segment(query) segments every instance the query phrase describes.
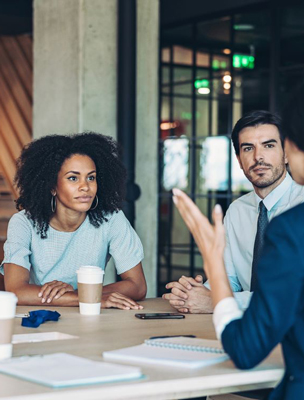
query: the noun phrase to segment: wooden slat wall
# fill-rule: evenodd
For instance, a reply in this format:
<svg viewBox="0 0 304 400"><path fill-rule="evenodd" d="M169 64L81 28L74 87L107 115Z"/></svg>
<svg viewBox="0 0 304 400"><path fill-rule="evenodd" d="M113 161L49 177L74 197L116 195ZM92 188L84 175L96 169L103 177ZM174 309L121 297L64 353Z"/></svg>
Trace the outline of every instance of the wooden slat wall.
<svg viewBox="0 0 304 400"><path fill-rule="evenodd" d="M32 55L32 38L28 35L22 35L18 36L0 36L0 164L3 175L14 196L17 197L17 192L13 185L13 180L16 170L15 162L19 155L23 146L31 141L32 135L32 84L33 78Z"/></svg>

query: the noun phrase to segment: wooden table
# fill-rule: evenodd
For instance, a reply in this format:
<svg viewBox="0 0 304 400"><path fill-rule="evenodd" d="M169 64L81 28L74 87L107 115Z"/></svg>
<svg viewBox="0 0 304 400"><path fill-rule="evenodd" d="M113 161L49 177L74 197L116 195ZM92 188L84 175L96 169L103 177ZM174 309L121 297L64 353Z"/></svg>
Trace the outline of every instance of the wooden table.
<svg viewBox="0 0 304 400"><path fill-rule="evenodd" d="M280 350L278 347L265 362L258 367L248 371L237 370L230 361L193 371L187 371L183 369L140 364L147 379L119 383L88 386L54 390L43 386L0 374L0 399L33 400L63 399L67 400L128 399L177 399L188 398L275 386L282 376L283 372L283 364ZM188 315L182 320L140 320L134 317L135 311L125 311L112 309L102 310L102 315L94 317L81 316L77 308L56 308L61 315L59 322L48 322L35 329L22 327L20 319L15 318L15 325L14 334L46 332L60 332L78 336L78 339L19 344L14 345L13 356L47 354L57 352L64 352L96 360L102 360L103 351L140 344L147 338L153 336L187 334L193 334L200 338L215 339L215 335L211 315ZM149 299L143 302L144 312L167 312L172 310L168 302L161 299ZM23 313L28 311L29 307L17 307L17 313ZM30 310L46 308L42 307L31 307Z"/></svg>

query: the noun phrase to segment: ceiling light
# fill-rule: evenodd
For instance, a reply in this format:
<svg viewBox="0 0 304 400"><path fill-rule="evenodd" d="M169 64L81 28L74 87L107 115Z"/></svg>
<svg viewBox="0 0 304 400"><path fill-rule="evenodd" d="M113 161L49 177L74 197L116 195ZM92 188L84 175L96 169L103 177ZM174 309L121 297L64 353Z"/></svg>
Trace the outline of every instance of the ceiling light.
<svg viewBox="0 0 304 400"><path fill-rule="evenodd" d="M233 26L234 30L241 31L249 31L254 29L255 28L254 25L250 24L236 24Z"/></svg>
<svg viewBox="0 0 304 400"><path fill-rule="evenodd" d="M202 87L198 89L198 93L203 94L208 94L210 93L210 89L205 87Z"/></svg>
<svg viewBox="0 0 304 400"><path fill-rule="evenodd" d="M228 74L223 76L223 81L227 83L231 82L231 78L232 79L230 75Z"/></svg>
<svg viewBox="0 0 304 400"><path fill-rule="evenodd" d="M179 123L177 122L162 122L160 125L160 129L163 130L168 130L177 128L179 125Z"/></svg>

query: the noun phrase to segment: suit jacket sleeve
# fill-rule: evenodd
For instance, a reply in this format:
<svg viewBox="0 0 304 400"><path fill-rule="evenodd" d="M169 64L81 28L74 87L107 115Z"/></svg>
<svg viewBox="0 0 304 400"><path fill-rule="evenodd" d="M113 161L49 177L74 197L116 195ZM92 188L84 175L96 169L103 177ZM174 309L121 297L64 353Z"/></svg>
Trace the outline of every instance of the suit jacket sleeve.
<svg viewBox="0 0 304 400"><path fill-rule="evenodd" d="M270 223L266 235L264 248L258 268L258 287L253 295L249 307L245 312L242 319L232 321L225 328L221 337L224 348L238 368L244 369L251 368L260 363L283 338L295 322L299 308L299 301L303 284L303 273L304 269L303 252L303 218L298 219L294 212L290 210L276 218Z"/></svg>

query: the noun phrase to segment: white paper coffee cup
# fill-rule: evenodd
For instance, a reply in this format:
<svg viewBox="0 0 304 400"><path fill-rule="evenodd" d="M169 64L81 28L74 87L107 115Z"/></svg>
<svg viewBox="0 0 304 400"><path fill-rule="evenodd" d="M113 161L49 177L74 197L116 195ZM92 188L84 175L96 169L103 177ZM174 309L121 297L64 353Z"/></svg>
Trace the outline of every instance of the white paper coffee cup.
<svg viewBox="0 0 304 400"><path fill-rule="evenodd" d="M7 292L0 292L0 360L12 357L12 351L13 347L11 343L12 339L14 321L16 310L16 305L18 300L14 293Z"/></svg>
<svg viewBox="0 0 304 400"><path fill-rule="evenodd" d="M94 266L84 266L79 268L76 272L77 274L78 288L79 306L80 314L85 315L96 315L100 314L101 310L101 299L102 295L103 281L104 271L100 267Z"/></svg>

